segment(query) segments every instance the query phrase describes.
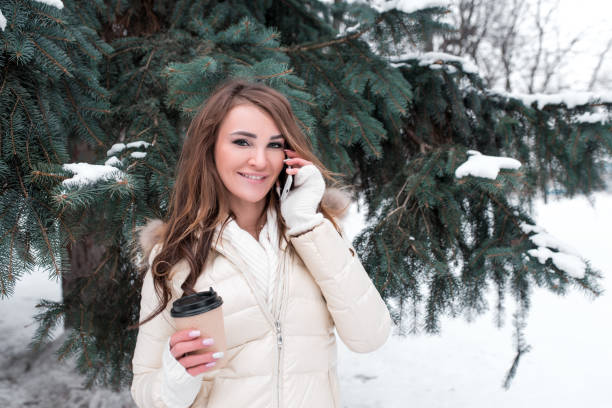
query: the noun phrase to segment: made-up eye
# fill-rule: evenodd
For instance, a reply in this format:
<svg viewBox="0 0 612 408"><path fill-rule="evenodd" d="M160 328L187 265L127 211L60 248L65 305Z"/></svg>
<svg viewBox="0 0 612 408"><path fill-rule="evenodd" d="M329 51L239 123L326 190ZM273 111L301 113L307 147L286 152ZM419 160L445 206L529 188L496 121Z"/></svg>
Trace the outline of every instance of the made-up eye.
<svg viewBox="0 0 612 408"><path fill-rule="evenodd" d="M231 142L239 146L248 146L249 144L247 140L245 139L238 139Z"/></svg>
<svg viewBox="0 0 612 408"><path fill-rule="evenodd" d="M274 142L270 143L270 146L276 149L283 149L284 147L284 143L280 142Z"/></svg>

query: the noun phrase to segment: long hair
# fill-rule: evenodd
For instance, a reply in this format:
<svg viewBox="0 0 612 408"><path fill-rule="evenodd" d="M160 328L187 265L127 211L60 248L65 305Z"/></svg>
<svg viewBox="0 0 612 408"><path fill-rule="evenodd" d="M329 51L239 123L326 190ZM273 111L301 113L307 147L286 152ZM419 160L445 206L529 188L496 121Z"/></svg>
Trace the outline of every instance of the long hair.
<svg viewBox="0 0 612 408"><path fill-rule="evenodd" d="M287 148L295 151L300 157L313 163L328 180L335 182L334 173L328 171L314 154L309 140L300 129L286 97L268 86L243 80L231 80L220 85L211 95L190 123L177 167L176 179L172 192L168 215L160 237L161 249L152 261L150 266L159 305L148 317L136 326L146 323L165 309L171 298L170 284L172 267L183 259L189 264L190 273L181 286L184 294L194 293L194 286L208 259L216 226L223 228L233 215L229 207L229 193L217 172L213 154L219 128L227 113L234 107L241 104L252 104L269 114L284 137ZM279 246L285 234L286 226L282 218L278 199L272 186L266 198L266 206L273 205L278 218ZM333 218L333 212L323 201L319 206L319 211L339 230ZM278 178L282 187L287 176L283 170ZM148 273L148 265L141 270L143 274ZM293 251L291 243L286 249Z"/></svg>

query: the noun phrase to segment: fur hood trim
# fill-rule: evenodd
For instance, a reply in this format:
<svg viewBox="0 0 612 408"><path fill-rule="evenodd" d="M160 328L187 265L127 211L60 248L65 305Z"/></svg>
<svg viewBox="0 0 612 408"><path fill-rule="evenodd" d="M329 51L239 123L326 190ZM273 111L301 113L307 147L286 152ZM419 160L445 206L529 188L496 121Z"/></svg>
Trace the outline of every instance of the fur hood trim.
<svg viewBox="0 0 612 408"><path fill-rule="evenodd" d="M167 224L159 219L151 219L143 226L137 228L138 245L147 263L152 249L157 243L162 241L167 229ZM334 187L327 187L321 202L329 211L334 218L341 220L346 216L348 208L351 202L351 198L348 192Z"/></svg>

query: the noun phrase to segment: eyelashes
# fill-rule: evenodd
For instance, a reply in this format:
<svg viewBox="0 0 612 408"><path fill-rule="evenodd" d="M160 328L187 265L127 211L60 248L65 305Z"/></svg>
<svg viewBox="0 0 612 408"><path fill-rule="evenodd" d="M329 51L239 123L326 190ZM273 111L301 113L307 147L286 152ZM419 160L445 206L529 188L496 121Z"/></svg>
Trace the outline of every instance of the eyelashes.
<svg viewBox="0 0 612 408"><path fill-rule="evenodd" d="M242 147L248 146L250 145L246 139L237 139L233 141L232 142L232 143ZM283 149L285 146L284 142L272 142L268 145L276 149Z"/></svg>

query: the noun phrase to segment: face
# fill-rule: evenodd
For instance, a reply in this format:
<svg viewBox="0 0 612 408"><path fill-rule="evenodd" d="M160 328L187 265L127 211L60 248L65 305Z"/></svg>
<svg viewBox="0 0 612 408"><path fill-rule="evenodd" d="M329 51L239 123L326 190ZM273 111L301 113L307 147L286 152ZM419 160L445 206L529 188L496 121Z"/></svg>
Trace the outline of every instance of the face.
<svg viewBox="0 0 612 408"><path fill-rule="evenodd" d="M270 115L256 106L249 104L243 104L234 107L228 112L220 125L214 150L216 168L221 179L230 194L230 206L236 208L252 204L261 204L269 191L275 184L276 180L283 168L284 151L284 138Z"/></svg>

